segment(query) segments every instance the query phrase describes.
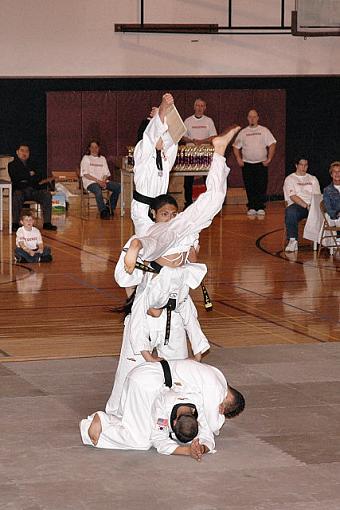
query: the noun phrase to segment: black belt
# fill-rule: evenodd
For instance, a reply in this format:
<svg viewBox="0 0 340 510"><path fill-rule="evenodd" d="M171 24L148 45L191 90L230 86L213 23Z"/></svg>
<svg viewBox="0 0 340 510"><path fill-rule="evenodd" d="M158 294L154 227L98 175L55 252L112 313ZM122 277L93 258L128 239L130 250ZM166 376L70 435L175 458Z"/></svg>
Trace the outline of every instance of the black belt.
<svg viewBox="0 0 340 510"><path fill-rule="evenodd" d="M170 367L167 361L163 359L163 360L160 361L163 371L164 375L164 381L166 386L170 388L172 387L172 377Z"/></svg>
<svg viewBox="0 0 340 510"><path fill-rule="evenodd" d="M133 199L139 202L150 206L151 207L152 207L153 201L154 199L152 198L141 194L135 190L133 192Z"/></svg>

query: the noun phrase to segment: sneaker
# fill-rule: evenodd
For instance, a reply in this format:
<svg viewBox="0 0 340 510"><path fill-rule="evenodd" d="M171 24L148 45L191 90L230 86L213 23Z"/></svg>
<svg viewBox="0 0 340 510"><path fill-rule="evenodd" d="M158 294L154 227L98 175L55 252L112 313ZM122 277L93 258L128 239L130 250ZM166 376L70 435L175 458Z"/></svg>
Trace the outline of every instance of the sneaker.
<svg viewBox="0 0 340 510"><path fill-rule="evenodd" d="M43 225L43 229L48 230L55 231L57 230L57 226L54 225L49 222L48 223L44 223Z"/></svg>
<svg viewBox="0 0 340 510"><path fill-rule="evenodd" d="M296 239L292 238L291 238L288 243L285 249L286 252L293 252L298 251L298 243Z"/></svg>
<svg viewBox="0 0 340 510"><path fill-rule="evenodd" d="M256 214L257 214L255 209L250 209L247 211L247 215L250 216L256 216Z"/></svg>
<svg viewBox="0 0 340 510"><path fill-rule="evenodd" d="M256 214L259 216L265 216L266 212L265 214L265 210L261 209L260 209L256 211Z"/></svg>

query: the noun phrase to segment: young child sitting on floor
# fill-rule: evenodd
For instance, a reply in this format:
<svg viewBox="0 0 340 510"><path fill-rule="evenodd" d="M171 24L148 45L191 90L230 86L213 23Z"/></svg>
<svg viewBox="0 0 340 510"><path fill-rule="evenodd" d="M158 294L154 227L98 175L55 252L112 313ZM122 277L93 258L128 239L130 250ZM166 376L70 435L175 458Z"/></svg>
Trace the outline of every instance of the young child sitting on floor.
<svg viewBox="0 0 340 510"><path fill-rule="evenodd" d="M51 249L48 246L44 247L42 237L40 232L34 225L34 220L31 214L26 213L21 216L20 224L23 225L16 231L16 243L15 254L16 262L34 263L41 262L48 262L52 261Z"/></svg>

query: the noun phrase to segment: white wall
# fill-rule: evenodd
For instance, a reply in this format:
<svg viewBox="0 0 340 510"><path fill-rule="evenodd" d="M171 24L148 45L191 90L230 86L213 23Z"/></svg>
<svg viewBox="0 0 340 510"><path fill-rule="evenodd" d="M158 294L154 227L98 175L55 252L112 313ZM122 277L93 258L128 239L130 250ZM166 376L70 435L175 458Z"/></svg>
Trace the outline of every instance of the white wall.
<svg viewBox="0 0 340 510"><path fill-rule="evenodd" d="M0 44L1 58L0 77L149 76L208 76L329 75L340 74L340 37L302 39L287 35L262 36L254 35L215 35L123 34L114 32L114 23L139 23L139 0L37 0L2 0L0 9L1 15ZM146 0L145 23L216 23L227 26L227 0ZM280 24L280 0L232 0L235 12L233 23L244 24ZM286 24L290 24L290 12L294 6L294 0L286 0Z"/></svg>

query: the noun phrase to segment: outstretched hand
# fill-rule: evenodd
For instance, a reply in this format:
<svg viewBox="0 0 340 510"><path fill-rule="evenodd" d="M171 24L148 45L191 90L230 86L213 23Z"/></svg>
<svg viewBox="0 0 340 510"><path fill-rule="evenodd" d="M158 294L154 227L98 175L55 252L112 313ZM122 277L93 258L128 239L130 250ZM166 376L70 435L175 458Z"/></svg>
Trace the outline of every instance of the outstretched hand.
<svg viewBox="0 0 340 510"><path fill-rule="evenodd" d="M199 462L201 461L202 456L205 452L205 447L199 443L199 438L195 438L192 442L190 446L190 455L191 457Z"/></svg>

